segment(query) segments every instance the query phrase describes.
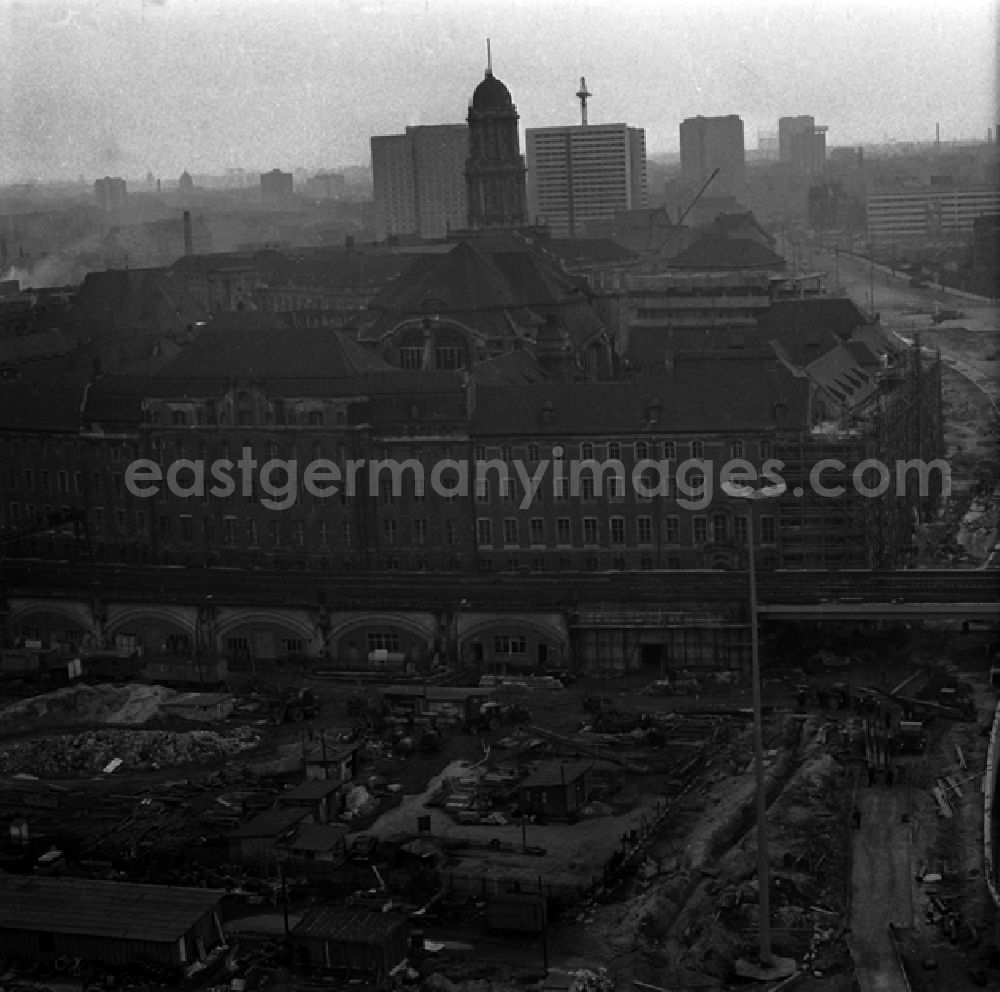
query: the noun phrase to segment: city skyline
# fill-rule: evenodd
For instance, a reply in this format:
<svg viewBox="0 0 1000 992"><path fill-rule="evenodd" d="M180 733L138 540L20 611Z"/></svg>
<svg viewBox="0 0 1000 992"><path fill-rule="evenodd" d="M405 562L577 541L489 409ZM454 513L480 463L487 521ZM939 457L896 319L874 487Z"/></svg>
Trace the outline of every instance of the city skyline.
<svg viewBox="0 0 1000 992"><path fill-rule="evenodd" d="M747 146L753 148L758 130L775 130L778 117L809 113L828 125L830 145L933 139L937 122L944 140L984 136L995 123L996 5L968 0L945 12L921 1L901 10L882 0L827 5L756 2L664 5L643 0L540 0L370 0L109 0L0 0L0 58L7 136L0 146L0 181L109 175L172 177L183 172L218 172L228 167L337 167L368 164L370 136L401 132L406 125L460 123L486 64L486 37L492 38L494 72L509 86L521 117L521 130L579 123L577 88L582 74L589 80L591 124L622 121L645 129L649 154L677 151L679 123L688 116L739 114L745 122Z"/></svg>

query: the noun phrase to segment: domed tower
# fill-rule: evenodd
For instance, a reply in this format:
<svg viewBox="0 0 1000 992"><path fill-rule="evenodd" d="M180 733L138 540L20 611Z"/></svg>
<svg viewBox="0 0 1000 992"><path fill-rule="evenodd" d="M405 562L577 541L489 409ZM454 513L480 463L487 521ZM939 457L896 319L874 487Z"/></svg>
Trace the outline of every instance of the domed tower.
<svg viewBox="0 0 1000 992"><path fill-rule="evenodd" d="M469 151L465 172L467 185L468 227L473 230L520 227L526 224L526 173L524 157L520 154L517 111L507 87L494 76L488 54L488 64L484 78L475 89L468 111Z"/></svg>

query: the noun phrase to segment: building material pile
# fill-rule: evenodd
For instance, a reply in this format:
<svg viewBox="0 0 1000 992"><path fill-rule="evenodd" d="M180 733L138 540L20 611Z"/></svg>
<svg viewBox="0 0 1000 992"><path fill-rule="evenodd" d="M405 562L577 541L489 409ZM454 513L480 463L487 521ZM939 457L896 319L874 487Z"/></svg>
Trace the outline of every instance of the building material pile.
<svg viewBox="0 0 1000 992"><path fill-rule="evenodd" d="M0 710L0 725L7 726L25 721L34 722L40 719L47 723L85 723L142 724L158 715L162 704L178 694L164 686L131 684L122 686L102 685L77 685L25 699Z"/></svg>
<svg viewBox="0 0 1000 992"><path fill-rule="evenodd" d="M238 728L224 735L213 731L202 730L182 732L114 729L109 728L74 734L65 734L12 742L0 747L0 765L7 773L25 773L43 777L57 777L79 774L91 774L107 769L114 764L113 770L130 771L147 771L193 763L205 763L237 754L256 745L260 739L250 728Z"/></svg>

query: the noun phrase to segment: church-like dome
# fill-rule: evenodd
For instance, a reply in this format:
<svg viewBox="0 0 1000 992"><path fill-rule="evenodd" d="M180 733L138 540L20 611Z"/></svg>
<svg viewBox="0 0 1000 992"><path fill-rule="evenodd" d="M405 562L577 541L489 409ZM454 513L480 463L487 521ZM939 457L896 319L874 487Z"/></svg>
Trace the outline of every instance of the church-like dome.
<svg viewBox="0 0 1000 992"><path fill-rule="evenodd" d="M488 111L509 110L513 109L513 102L509 91L505 85L493 75L491 71L487 70L484 78L476 88L472 98L472 109L479 111Z"/></svg>

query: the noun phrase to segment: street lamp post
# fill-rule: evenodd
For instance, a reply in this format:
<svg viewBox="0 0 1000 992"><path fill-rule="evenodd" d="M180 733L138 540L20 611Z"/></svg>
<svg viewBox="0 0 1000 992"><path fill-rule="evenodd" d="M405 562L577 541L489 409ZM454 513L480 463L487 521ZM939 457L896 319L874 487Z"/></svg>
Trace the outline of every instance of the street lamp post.
<svg viewBox="0 0 1000 992"><path fill-rule="evenodd" d="M769 888L769 857L766 824L767 809L763 752L762 711L757 609L757 595L754 550L753 502L780 496L787 488L783 482L757 490L731 482L724 482L721 489L732 497L751 501L746 513L747 533L749 602L751 637L751 661L753 724L753 741L755 773L757 834L757 860L759 927L759 973L786 973L789 963L794 972L794 962L776 960L771 947Z"/></svg>

